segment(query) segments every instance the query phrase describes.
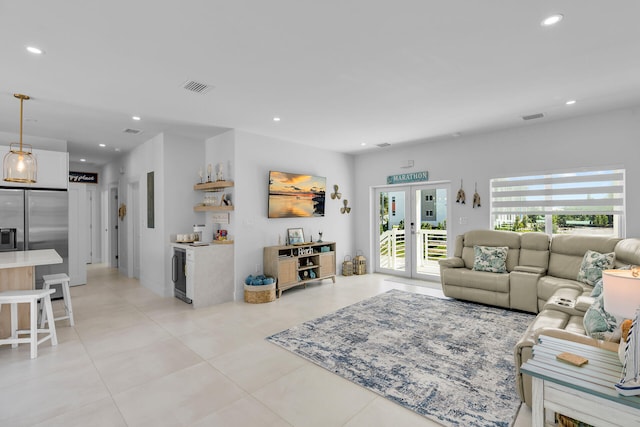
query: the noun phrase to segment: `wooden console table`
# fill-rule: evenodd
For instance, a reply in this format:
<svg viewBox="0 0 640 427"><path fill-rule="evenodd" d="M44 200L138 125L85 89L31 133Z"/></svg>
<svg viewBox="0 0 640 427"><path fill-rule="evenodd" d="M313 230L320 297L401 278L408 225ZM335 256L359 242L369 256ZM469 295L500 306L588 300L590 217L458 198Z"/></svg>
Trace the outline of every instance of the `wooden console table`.
<svg viewBox="0 0 640 427"><path fill-rule="evenodd" d="M59 254L53 249L40 250L0 252L0 291L13 290L29 290L34 288L34 267L40 265L58 264L64 262ZM5 309L0 312L0 338L5 338L10 336L10 309ZM29 307L25 305L18 308L19 329L29 329Z"/></svg>
<svg viewBox="0 0 640 427"><path fill-rule="evenodd" d="M335 284L336 268L335 242L310 242L297 245L265 247L263 257L265 275L275 278L279 298L284 290L298 286L305 285L310 282L330 278Z"/></svg>
<svg viewBox="0 0 640 427"><path fill-rule="evenodd" d="M618 394L613 385L619 381L622 369L617 353L607 350L587 345L542 335L539 343L533 346L533 358L522 364L521 371L532 376L532 427L554 425L554 413L559 413L595 426L640 426L640 397L636 396L629 397ZM582 356L589 360L587 364L579 367L557 360L556 356L564 351Z"/></svg>

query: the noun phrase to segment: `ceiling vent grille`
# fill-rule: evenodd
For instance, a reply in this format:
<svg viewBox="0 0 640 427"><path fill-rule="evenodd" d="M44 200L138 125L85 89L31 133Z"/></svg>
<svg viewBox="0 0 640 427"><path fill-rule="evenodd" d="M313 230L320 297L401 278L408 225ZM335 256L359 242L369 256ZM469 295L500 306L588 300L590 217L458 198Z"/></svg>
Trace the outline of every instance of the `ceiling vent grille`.
<svg viewBox="0 0 640 427"><path fill-rule="evenodd" d="M386 143L375 144L379 147L382 148L388 147L392 144L384 142Z"/></svg>
<svg viewBox="0 0 640 427"><path fill-rule="evenodd" d="M189 81L184 82L182 86L185 89L196 93L203 94L207 93L215 87L204 83L203 83L191 80L187 80Z"/></svg>
<svg viewBox="0 0 640 427"><path fill-rule="evenodd" d="M529 120L539 119L544 117L544 114L542 113L538 113L536 114L529 115L525 116L522 116L522 119L526 121Z"/></svg>
<svg viewBox="0 0 640 427"><path fill-rule="evenodd" d="M126 134L137 135L141 134L143 131L139 129L128 128L124 128L122 132Z"/></svg>

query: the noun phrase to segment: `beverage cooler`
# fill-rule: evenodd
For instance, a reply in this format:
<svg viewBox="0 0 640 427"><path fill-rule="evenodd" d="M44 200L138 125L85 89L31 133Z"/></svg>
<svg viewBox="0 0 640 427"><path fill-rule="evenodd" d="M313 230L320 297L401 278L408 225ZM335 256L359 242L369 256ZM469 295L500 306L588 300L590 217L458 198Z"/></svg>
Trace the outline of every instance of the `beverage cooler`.
<svg viewBox="0 0 640 427"><path fill-rule="evenodd" d="M188 303L192 303L192 299L187 296L187 288L186 265L187 263L186 250L181 248L173 248L174 252L172 258L172 281L174 285L174 296Z"/></svg>

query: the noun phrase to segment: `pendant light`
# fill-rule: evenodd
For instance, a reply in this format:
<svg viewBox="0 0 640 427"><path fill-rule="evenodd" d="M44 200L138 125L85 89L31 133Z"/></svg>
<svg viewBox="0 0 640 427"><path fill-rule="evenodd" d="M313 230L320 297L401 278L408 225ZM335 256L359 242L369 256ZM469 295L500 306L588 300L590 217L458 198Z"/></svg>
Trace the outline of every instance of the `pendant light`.
<svg viewBox="0 0 640 427"><path fill-rule="evenodd" d="M14 97L20 99L20 134L19 145L15 143L10 143L10 151L4 156L3 165L3 169L4 181L23 183L35 183L37 175L37 165L36 160L32 153L32 149L31 145L23 144L23 104L24 100L30 100L29 96L21 94L14 94Z"/></svg>

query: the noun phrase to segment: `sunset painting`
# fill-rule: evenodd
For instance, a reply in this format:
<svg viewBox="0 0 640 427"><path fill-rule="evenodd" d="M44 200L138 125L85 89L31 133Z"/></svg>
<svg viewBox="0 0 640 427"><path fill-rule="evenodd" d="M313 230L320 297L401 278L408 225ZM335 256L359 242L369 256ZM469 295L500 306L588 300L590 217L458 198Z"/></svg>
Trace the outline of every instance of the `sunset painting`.
<svg viewBox="0 0 640 427"><path fill-rule="evenodd" d="M326 178L317 176L271 171L269 175L269 218L312 217L324 216L326 183Z"/></svg>

